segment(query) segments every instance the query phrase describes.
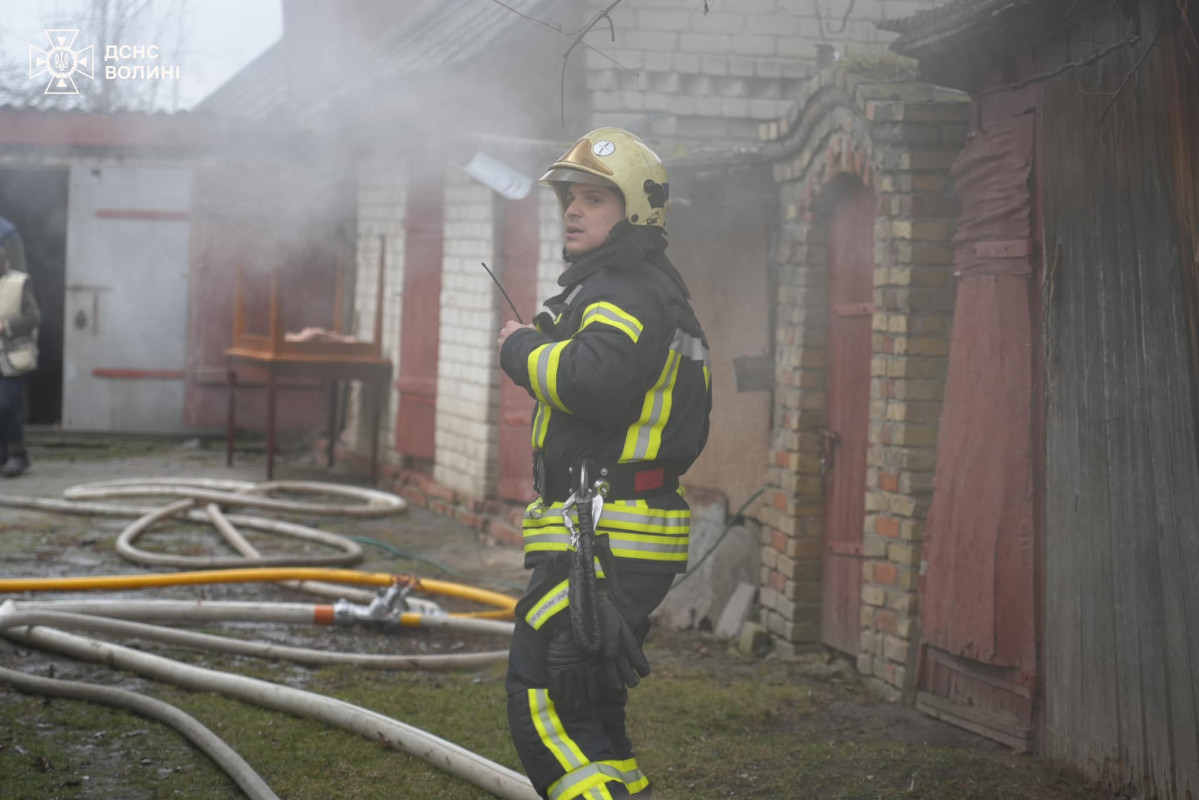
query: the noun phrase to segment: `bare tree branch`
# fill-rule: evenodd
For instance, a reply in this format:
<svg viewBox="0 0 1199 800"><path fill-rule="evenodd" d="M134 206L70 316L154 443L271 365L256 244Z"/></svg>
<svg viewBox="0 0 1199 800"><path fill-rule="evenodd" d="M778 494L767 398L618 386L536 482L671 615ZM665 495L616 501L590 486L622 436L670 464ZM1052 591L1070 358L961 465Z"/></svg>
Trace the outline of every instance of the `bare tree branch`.
<svg viewBox="0 0 1199 800"><path fill-rule="evenodd" d="M568 33L559 25L524 14L501 0L489 0L506 9L517 16L541 27L569 38L574 38L578 33ZM595 47L584 42L581 46L607 60L620 69L636 77L640 77L640 73L636 71ZM612 33L614 40L614 31Z"/></svg>
<svg viewBox="0 0 1199 800"><path fill-rule="evenodd" d="M119 81L105 79L102 67L96 63L94 78L77 81L78 95L45 95L46 83L29 78L27 61L19 56L0 62L0 102L28 108L48 108L102 112L123 111L151 111L162 107L163 78ZM186 7L186 0L169 0L161 17L155 15L153 0L92 0L87 8L79 13L55 19L50 26L88 31L96 41L93 59L98 62L107 45L167 42L172 24L181 32L168 52L160 48L161 56L177 65L182 57L184 24L181 19Z"/></svg>
<svg viewBox="0 0 1199 800"><path fill-rule="evenodd" d="M682 35L690 26L695 15L702 9L704 16L708 16L710 9L710 0L702 0L702 4L694 8L683 26L676 35L673 45L676 49L679 44ZM713 3L715 0L711 0Z"/></svg>
<svg viewBox="0 0 1199 800"><path fill-rule="evenodd" d="M492 0L490 1L506 9L517 16L536 24L547 29L563 35L568 35L560 26L525 14L500 0Z"/></svg>
<svg viewBox="0 0 1199 800"><path fill-rule="evenodd" d="M614 0L606 8L596 13L578 34L563 56L563 61L560 82L560 103L562 128L565 129L565 84L566 70L570 55L573 51L582 41L583 37L602 19L607 18L610 25L610 30L613 43L615 39L614 25L609 13L623 0Z"/></svg>

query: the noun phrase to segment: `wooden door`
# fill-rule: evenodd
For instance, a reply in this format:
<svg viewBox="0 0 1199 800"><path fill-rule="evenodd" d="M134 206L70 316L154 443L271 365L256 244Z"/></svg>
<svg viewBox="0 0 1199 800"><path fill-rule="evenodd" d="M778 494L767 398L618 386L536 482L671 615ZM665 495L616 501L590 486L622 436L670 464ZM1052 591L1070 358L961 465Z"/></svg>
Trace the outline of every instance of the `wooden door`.
<svg viewBox="0 0 1199 800"><path fill-rule="evenodd" d="M859 650L860 600L862 581L861 556L865 510L866 464L872 338L875 194L861 184L851 187L831 215L828 240L829 288L829 344L827 429L823 432L826 452L824 556L822 590L822 638L825 644L844 652L856 654Z"/></svg>
<svg viewBox="0 0 1199 800"><path fill-rule="evenodd" d="M399 371L396 386L399 392L396 426L396 449L404 456L426 459L433 459L438 365L444 228L443 223L444 188L442 174L434 167L423 169L415 163L408 184L405 224L405 252Z"/></svg>
<svg viewBox="0 0 1199 800"><path fill-rule="evenodd" d="M539 213L537 192L532 192L523 199L504 201L501 249L502 279L506 290L525 322L530 322L537 308L537 267L539 247ZM500 419L498 445L500 465L497 493L500 498L524 502L531 501L534 495L531 468L531 417L535 402L526 391L506 378L501 381L500 400ZM514 319L513 311L501 297L500 320Z"/></svg>
<svg viewBox="0 0 1199 800"><path fill-rule="evenodd" d="M1030 746L1037 675L1034 603L1034 499L1040 488L1032 470L1034 454L1043 446L1034 439L1033 337L1037 323L1031 301L1035 241L1030 187L1034 160L1035 114L992 123L972 137L952 168L962 206L954 239L957 288L944 404L938 438L935 485L923 548L925 566L921 580L921 640L916 703L923 711L1021 749Z"/></svg>

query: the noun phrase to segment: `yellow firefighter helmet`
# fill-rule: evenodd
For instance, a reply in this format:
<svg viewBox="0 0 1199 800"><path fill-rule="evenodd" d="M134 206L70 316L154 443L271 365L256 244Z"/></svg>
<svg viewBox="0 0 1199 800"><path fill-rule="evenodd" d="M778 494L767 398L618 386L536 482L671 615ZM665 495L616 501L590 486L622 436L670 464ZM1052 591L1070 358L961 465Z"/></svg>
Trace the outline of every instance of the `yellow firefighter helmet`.
<svg viewBox="0 0 1199 800"><path fill-rule="evenodd" d="M565 213L565 195L570 182L604 185L618 189L623 195L627 222L636 225L664 227L669 189L667 174L661 160L640 138L628 131L614 127L604 127L590 132L582 137L541 176L538 182L554 187Z"/></svg>

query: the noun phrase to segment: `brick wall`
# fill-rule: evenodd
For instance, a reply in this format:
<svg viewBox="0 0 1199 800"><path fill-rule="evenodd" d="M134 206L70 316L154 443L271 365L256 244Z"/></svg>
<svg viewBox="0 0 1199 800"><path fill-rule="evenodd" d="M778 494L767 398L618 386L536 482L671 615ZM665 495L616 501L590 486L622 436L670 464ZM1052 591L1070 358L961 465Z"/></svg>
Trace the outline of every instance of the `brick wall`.
<svg viewBox="0 0 1199 800"><path fill-rule="evenodd" d="M763 524L761 599L766 627L785 644L797 646L819 642L824 523L819 431L825 422L828 305L825 227L835 203L827 189L832 179L848 174L876 192L873 350L863 539L859 669L889 696L910 688L918 622L917 576L921 557L920 546L931 490L953 301L951 231L957 208L947 171L965 139L969 102L964 95L917 83L886 80L841 69L825 69L807 81L795 111L782 121L762 126L779 186L782 216L774 421L767 482L775 489L759 517Z"/></svg>
<svg viewBox="0 0 1199 800"><path fill-rule="evenodd" d="M711 0L705 15L702 0L625 0L611 14L616 41L603 20L586 39L596 50L584 51L585 79L592 103L591 126L620 125L644 135L691 140L729 139L755 141L758 123L783 116L796 97L799 84L811 73L819 45L829 46L847 59L881 53L895 35L876 28L875 20L900 17L941 4L933 0ZM584 20L610 4L605 0L586 0Z"/></svg>
<svg viewBox="0 0 1199 800"><path fill-rule="evenodd" d="M551 188L538 186L533 190L539 192L540 238L538 268L538 286L537 295L539 304L562 291L556 280L563 270L564 264L562 259L563 237L562 210L556 194Z"/></svg>
<svg viewBox="0 0 1199 800"><path fill-rule="evenodd" d="M446 172L445 229L441 306L440 348L435 424L435 460L433 477L439 484L472 497L483 498L494 494L498 463L497 438L499 370L495 342L500 320L494 285L479 263L493 261L495 250L494 193L458 171Z"/></svg>
<svg viewBox="0 0 1199 800"><path fill-rule="evenodd" d="M354 303L355 323L351 329L357 337L366 341L373 338L381 235L387 238L382 354L397 364L400 341L401 292L404 278L406 174L403 164L397 161L367 160L358 163L357 224L357 254ZM355 453L370 453L370 409L364 409L361 384L353 384L348 397L345 430L342 437L346 446ZM393 464L398 461L394 448L394 428L398 395L394 387L389 387L388 406L380 417L380 462Z"/></svg>

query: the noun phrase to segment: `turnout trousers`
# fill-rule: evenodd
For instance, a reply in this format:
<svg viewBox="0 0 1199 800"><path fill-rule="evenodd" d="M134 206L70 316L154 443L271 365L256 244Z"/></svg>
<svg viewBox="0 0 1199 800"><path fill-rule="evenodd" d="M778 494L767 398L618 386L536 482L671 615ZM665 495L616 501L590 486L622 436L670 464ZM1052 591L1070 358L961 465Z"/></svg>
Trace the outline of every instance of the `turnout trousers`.
<svg viewBox="0 0 1199 800"><path fill-rule="evenodd" d="M618 700L594 704L572 712L559 711L549 697L546 662L547 638L518 617L512 640L506 683L510 732L528 778L540 796L549 800L613 800L648 797L649 781L638 768L632 745L625 728L627 689ZM620 575L621 585L632 604L625 621L641 643L650 629L649 614L663 601L675 577L674 573L642 573L625 570ZM535 569L528 588L539 585L547 570L543 564Z"/></svg>

